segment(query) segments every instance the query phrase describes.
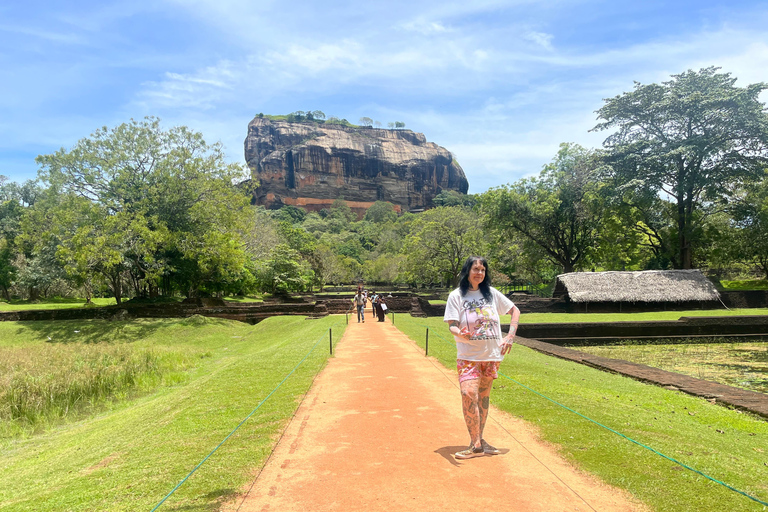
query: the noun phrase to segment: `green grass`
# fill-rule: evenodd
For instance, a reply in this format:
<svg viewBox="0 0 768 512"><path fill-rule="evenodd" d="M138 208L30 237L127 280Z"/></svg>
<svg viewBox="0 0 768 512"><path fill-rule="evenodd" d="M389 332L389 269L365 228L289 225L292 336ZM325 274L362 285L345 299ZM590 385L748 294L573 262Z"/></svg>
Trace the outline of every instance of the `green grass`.
<svg viewBox="0 0 768 512"><path fill-rule="evenodd" d="M578 350L600 356L630 361L715 382L768 394L768 342L756 341L731 342L724 340L719 343L711 339L704 341L691 338L682 343L678 339L673 342L655 339L652 343L642 342L618 343L605 346L593 346L577 347Z"/></svg>
<svg viewBox="0 0 768 512"><path fill-rule="evenodd" d="M721 284L725 290L768 290L768 280L764 279L760 280L722 280Z"/></svg>
<svg viewBox="0 0 768 512"><path fill-rule="evenodd" d="M130 322L80 321L0 323L0 347L17 350L44 345L48 336L62 343L54 346L113 345L140 352L149 349L207 355L194 358L195 367L188 370L183 378L137 397L104 402L85 418L63 418L60 424L38 435L0 439L0 511L118 511L151 510L249 414L318 343L317 347L265 404L162 505L159 510L212 511L236 495L253 476L253 470L263 465L279 435L328 357L328 329L333 326L334 341L339 339L345 327L341 316L312 320L292 316L270 318L254 326L232 321L207 318L135 320Z"/></svg>
<svg viewBox="0 0 768 512"><path fill-rule="evenodd" d="M56 298L42 300L37 302L32 302L21 300L12 300L10 301L0 300L0 311L40 310L43 309L63 309L83 307L86 303L85 299ZM104 306L115 305L116 302L114 298L93 298L92 303L97 306Z"/></svg>
<svg viewBox="0 0 768 512"><path fill-rule="evenodd" d="M164 383L173 383L184 379L184 370L194 365L197 358L206 357L207 352L173 349L166 347L148 347L134 348L127 344L97 343L93 344L71 343L37 343L29 346L19 347L0 346L0 438L22 437L46 429L66 419L77 418L101 407L108 401L124 398L153 389Z"/></svg>
<svg viewBox="0 0 768 512"><path fill-rule="evenodd" d="M764 501L768 501L768 423L765 419L710 403L705 400L541 354L517 344L501 366L502 377L496 381L491 400L498 407L537 426L543 439L554 444L562 455L579 467L596 475L608 483L627 490L657 512L752 511L768 509L752 500L711 481L619 436L527 389L523 385L647 446ZM397 314L395 325L424 348L426 326L430 328L429 353L450 369L455 367L455 347L441 318L420 319Z"/></svg>
<svg viewBox="0 0 768 512"><path fill-rule="evenodd" d="M263 302L263 298L259 297L247 296L233 296L229 297L224 297L224 300L228 302L239 303L256 303Z"/></svg>

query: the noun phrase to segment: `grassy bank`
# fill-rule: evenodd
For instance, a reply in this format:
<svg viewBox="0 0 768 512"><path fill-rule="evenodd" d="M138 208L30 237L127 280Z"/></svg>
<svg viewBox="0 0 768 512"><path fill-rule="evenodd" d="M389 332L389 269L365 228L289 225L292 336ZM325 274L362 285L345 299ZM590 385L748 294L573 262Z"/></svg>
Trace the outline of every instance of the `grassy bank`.
<svg viewBox="0 0 768 512"><path fill-rule="evenodd" d="M10 301L0 300L0 311L42 310L45 309L64 309L84 307L86 303L85 299L79 299L60 298L56 299L46 299L41 301L31 302L23 300L12 300ZM91 303L95 306L105 306L116 305L115 298L94 298Z"/></svg>
<svg viewBox="0 0 768 512"><path fill-rule="evenodd" d="M494 405L537 426L542 438L557 445L561 454L583 469L597 475L609 484L626 489L656 511L752 511L768 509L744 496L732 491L595 424L539 395L543 395L668 456L768 503L768 422L761 418L712 404L704 400L538 353L517 344L500 369L505 376L496 381L492 398ZM396 326L424 348L426 326L430 328L429 353L450 369L454 367L456 352L441 318L420 319L397 314Z"/></svg>
<svg viewBox="0 0 768 512"><path fill-rule="evenodd" d="M21 437L45 430L65 420L76 419L103 407L109 402L128 398L161 386L183 381L186 377L184 371L196 363L196 359L207 356L208 352L175 350L165 347L135 348L126 344L116 345L110 344L47 343L16 347L0 346L0 438Z"/></svg>
<svg viewBox="0 0 768 512"><path fill-rule="evenodd" d="M61 342L54 347L114 346L139 355L149 350L189 354L191 364L181 379L158 383L155 389L131 398L117 398L100 403L87 417L63 418L59 425L34 436L0 438L0 511L116 511L151 510L201 461L285 378L319 341L319 345L258 411L170 497L160 510L212 511L239 491L269 454L275 441L328 356L328 328L333 326L334 342L342 335L344 324L335 316L311 321L300 317L272 318L254 326L232 321L194 317L187 319L137 320L129 322L0 322L0 343L4 349L23 350L45 345L49 336Z"/></svg>

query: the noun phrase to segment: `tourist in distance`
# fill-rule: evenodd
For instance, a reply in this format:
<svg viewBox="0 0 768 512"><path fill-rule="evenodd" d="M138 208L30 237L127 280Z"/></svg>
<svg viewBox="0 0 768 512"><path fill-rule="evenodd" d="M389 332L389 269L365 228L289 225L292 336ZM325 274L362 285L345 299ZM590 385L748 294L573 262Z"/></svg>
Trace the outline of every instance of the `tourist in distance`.
<svg viewBox="0 0 768 512"><path fill-rule="evenodd" d="M372 291L372 297L371 301L374 315L376 316L379 322L384 322L384 315L383 311L381 307L382 296L374 291Z"/></svg>
<svg viewBox="0 0 768 512"><path fill-rule="evenodd" d="M383 322L385 321L385 315L387 311L388 307L386 300L383 294L382 293L379 297L378 321Z"/></svg>
<svg viewBox="0 0 768 512"><path fill-rule="evenodd" d="M359 288L353 299L354 304L357 310L358 323L365 322L364 309L366 304L366 300L365 296L362 291Z"/></svg>
<svg viewBox="0 0 768 512"><path fill-rule="evenodd" d="M486 442L483 435L490 403L489 399L493 381L498 377L498 368L503 358L511 349L519 321L520 311L509 298L491 286L488 264L484 257L472 256L465 261L461 271L459 287L451 292L447 300L444 319L454 337L457 347L457 365L462 401L463 414L470 437L469 447L454 454L455 458L464 459L501 453L498 449ZM503 339L499 317L503 314L512 314L508 335Z"/></svg>

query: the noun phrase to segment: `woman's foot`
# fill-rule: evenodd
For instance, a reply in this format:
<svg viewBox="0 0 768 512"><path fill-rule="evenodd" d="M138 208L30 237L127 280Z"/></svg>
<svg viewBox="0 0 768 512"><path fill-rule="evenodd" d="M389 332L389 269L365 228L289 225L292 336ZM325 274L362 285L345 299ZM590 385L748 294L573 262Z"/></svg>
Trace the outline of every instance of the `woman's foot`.
<svg viewBox="0 0 768 512"><path fill-rule="evenodd" d="M486 442L484 439L481 439L481 444L484 454L491 455L496 455L501 453L500 450Z"/></svg>
<svg viewBox="0 0 768 512"><path fill-rule="evenodd" d="M470 445L467 449L457 452L453 455L457 459L468 459L476 457L484 456L485 454L483 446L477 447Z"/></svg>

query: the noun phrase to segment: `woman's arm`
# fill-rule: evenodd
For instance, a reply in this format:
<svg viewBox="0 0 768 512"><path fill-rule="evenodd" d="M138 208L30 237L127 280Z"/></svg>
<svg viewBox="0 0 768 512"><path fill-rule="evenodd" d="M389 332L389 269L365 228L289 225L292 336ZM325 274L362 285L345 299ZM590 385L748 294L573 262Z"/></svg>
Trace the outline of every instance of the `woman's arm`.
<svg viewBox="0 0 768 512"><path fill-rule="evenodd" d="M454 336L468 340L470 339L468 333L462 333L460 329L460 323L455 320L448 321L449 326L449 330Z"/></svg>
<svg viewBox="0 0 768 512"><path fill-rule="evenodd" d="M520 311L517 306L513 306L508 313L511 314L511 318L508 333L504 339L502 343L501 350L502 355L505 355L510 352L515 337L519 322Z"/></svg>

